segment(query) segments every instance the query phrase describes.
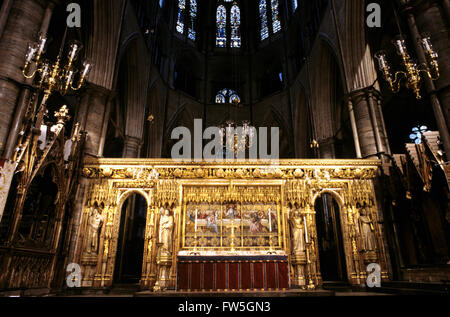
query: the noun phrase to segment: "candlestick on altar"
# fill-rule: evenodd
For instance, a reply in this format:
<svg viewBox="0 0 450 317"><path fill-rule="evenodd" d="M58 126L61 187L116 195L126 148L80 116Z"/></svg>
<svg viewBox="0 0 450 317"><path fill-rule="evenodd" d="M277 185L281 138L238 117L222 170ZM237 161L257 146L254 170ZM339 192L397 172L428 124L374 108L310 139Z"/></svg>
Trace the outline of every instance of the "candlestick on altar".
<svg viewBox="0 0 450 317"><path fill-rule="evenodd" d="M269 213L269 231L272 232L272 225L271 212L270 207L268 211Z"/></svg>
<svg viewBox="0 0 450 317"><path fill-rule="evenodd" d="M307 227L306 216L303 216L304 218L305 236L305 239L306 243L309 243L308 234Z"/></svg>
<svg viewBox="0 0 450 317"><path fill-rule="evenodd" d="M195 213L195 232L197 232L197 223L198 215L198 211L196 208Z"/></svg>

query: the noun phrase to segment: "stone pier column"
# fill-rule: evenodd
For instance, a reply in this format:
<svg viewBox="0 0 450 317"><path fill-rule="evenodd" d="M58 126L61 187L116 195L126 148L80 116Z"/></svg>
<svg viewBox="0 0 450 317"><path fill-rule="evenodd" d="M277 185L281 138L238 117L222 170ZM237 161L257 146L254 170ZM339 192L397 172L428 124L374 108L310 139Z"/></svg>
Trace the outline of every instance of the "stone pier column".
<svg viewBox="0 0 450 317"><path fill-rule="evenodd" d="M449 21L450 21L450 0L441 0L444 12L445 17L446 15L446 20Z"/></svg>
<svg viewBox="0 0 450 317"><path fill-rule="evenodd" d="M335 157L335 141L334 137L328 137L330 138L322 139L318 140L320 157L322 159L334 159Z"/></svg>
<svg viewBox="0 0 450 317"><path fill-rule="evenodd" d="M363 90L356 91L350 94L350 97L355 117L357 135L361 150L361 156L364 158L374 158L380 153L388 153L389 151L388 140L384 125L383 115L379 106L380 98L380 93L371 87Z"/></svg>
<svg viewBox="0 0 450 317"><path fill-rule="evenodd" d="M448 158L450 151L450 137L449 133L450 111L450 61L449 57L450 51L450 33L447 19L448 17L449 1L433 1L421 2L414 4L401 0L402 8L402 12L409 28L411 40L414 44L415 52L420 63L426 63L426 58L425 53L418 41L424 32L430 35L434 50L438 52L439 58L440 78L435 81L425 77L424 90L427 94L423 94L424 98L429 98L431 104L429 109L433 111L443 144L444 149Z"/></svg>
<svg viewBox="0 0 450 317"><path fill-rule="evenodd" d="M81 98L81 100L75 119L75 121L80 123L80 128L88 133L85 148L85 153L91 156L98 157L103 154L98 152L103 148L102 142L104 142L104 124L105 120L109 120L108 107L108 103L110 99L111 92L100 87L90 85Z"/></svg>
<svg viewBox="0 0 450 317"><path fill-rule="evenodd" d="M2 5L0 9L0 38L1 38L11 9L13 2L13 0L4 0Z"/></svg>
<svg viewBox="0 0 450 317"><path fill-rule="evenodd" d="M20 92L14 116L11 123L7 140L4 152L4 157L11 158L14 153L18 137L20 127L32 94L32 90L30 86L32 85L34 79L33 78L29 79L26 79L23 87ZM53 2L48 2L41 25L39 32L43 34L47 34L50 22L53 12L55 6Z"/></svg>
<svg viewBox="0 0 450 317"><path fill-rule="evenodd" d="M10 5L7 18L4 22L4 25L0 39L0 136L0 156L4 154L8 136L12 125L13 118L15 111L21 111L16 106L25 79L22 74L21 69L23 66L29 43L37 41L37 36L44 22L49 1L21 0L22 1L5 2L5 5Z"/></svg>
<svg viewBox="0 0 450 317"><path fill-rule="evenodd" d="M424 9L420 8L411 12L415 15L415 22L420 33L427 33L431 36L431 40L435 50L438 51L441 76L436 82L435 80L436 91L440 102L448 125L450 118L450 37L450 33L443 10L437 2L430 1L430 5Z"/></svg>
<svg viewBox="0 0 450 317"><path fill-rule="evenodd" d="M126 158L136 158L140 157L140 151L142 144L142 140L138 138L130 136L126 136L125 138L124 147L123 157Z"/></svg>

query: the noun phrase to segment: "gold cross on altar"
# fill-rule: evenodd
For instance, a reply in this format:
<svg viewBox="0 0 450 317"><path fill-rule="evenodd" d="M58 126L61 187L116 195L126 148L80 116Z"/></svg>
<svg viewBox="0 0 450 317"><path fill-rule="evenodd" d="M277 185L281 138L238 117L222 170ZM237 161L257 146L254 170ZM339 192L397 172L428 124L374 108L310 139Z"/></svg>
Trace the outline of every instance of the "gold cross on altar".
<svg viewBox="0 0 450 317"><path fill-rule="evenodd" d="M65 124L71 117L68 115L69 111L67 107L67 105L63 105L59 110L54 113L55 118L59 119L58 120L57 124Z"/></svg>

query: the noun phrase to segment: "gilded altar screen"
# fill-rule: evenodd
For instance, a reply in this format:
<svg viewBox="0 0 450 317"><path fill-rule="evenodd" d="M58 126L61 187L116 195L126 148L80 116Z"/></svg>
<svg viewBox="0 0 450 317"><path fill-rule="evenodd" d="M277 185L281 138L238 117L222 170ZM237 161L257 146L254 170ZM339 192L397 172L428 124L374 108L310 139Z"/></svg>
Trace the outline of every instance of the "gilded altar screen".
<svg viewBox="0 0 450 317"><path fill-rule="evenodd" d="M232 188L222 187L196 189L209 193L207 201L185 201L183 219L183 230L182 249L212 250L257 250L278 249L282 248L282 226L280 216L280 205L277 199L270 200L272 195L264 195L264 191L270 191L280 192L279 187L250 187L238 186ZM246 200L245 194L253 198ZM226 197L233 194L232 198ZM200 193L197 198L201 197Z"/></svg>

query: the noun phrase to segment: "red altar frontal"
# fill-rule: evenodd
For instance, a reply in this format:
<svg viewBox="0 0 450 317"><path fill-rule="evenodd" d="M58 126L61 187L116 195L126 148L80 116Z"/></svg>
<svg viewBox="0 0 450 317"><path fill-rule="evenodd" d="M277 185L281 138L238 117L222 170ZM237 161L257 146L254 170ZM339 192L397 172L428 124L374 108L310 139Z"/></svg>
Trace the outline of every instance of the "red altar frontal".
<svg viewBox="0 0 450 317"><path fill-rule="evenodd" d="M285 290L289 288L289 268L287 256L178 256L177 291L237 291L256 290Z"/></svg>

